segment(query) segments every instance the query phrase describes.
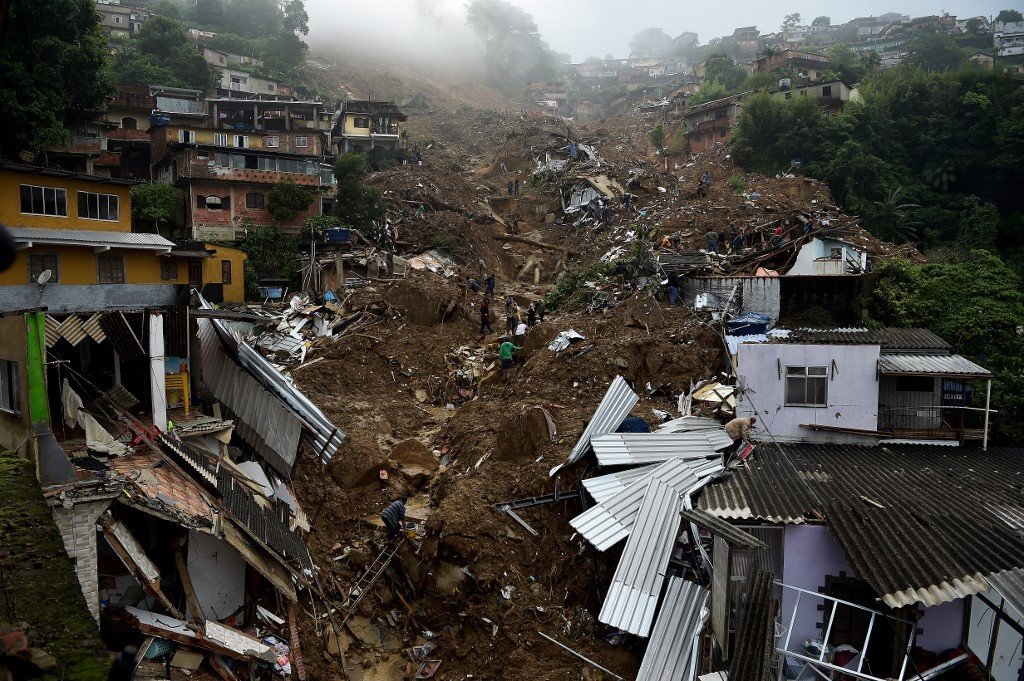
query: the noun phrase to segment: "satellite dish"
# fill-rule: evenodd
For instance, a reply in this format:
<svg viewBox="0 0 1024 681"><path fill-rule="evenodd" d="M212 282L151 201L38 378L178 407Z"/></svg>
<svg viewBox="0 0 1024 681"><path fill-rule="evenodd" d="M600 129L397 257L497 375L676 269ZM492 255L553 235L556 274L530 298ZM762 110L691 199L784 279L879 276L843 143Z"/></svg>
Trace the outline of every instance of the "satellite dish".
<svg viewBox="0 0 1024 681"><path fill-rule="evenodd" d="M52 270L46 269L37 277L37 281L40 286L44 286L52 277Z"/></svg>

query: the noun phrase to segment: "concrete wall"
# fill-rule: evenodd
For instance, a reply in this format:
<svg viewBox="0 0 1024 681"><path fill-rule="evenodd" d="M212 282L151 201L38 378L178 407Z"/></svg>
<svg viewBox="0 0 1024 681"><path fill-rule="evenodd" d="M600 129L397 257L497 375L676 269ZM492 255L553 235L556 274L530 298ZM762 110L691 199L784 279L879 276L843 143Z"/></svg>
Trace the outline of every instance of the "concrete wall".
<svg viewBox="0 0 1024 681"><path fill-rule="evenodd" d="M12 452L32 434L29 404L26 321L23 315L0 318L0 359L18 363L19 381L20 413L15 414L0 409L0 446ZM19 456L26 457L30 455L30 443L16 452Z"/></svg>
<svg viewBox="0 0 1024 681"><path fill-rule="evenodd" d="M97 557L97 539L96 524L98 519L111 503L107 500L75 504L70 510L61 506L53 507L53 515L68 554L74 565L86 603L94 619L98 622L100 609Z"/></svg>
<svg viewBox="0 0 1024 681"><path fill-rule="evenodd" d="M245 583L246 563L239 552L222 540L205 533L190 531L189 536L187 564L189 574L197 597L208 619L219 620L226 618L234 612L243 604Z"/></svg>
<svg viewBox="0 0 1024 681"><path fill-rule="evenodd" d="M768 316L773 320L778 320L780 312L780 277L695 278L687 278L682 289L688 298L684 301L692 306L694 295L699 292L712 293L724 304L732 294L733 288L739 286L737 294L742 312L754 312Z"/></svg>
<svg viewBox="0 0 1024 681"><path fill-rule="evenodd" d="M840 241L829 239L814 238L808 243L802 246L792 267L785 275L790 276L832 274L834 272L820 271L815 263L816 259L829 258L832 248L838 248L842 250L842 257L839 262L843 263L847 261L860 262L862 270L866 268L867 256L865 252L859 252L850 245ZM845 264L839 272L845 274Z"/></svg>
<svg viewBox="0 0 1024 681"><path fill-rule="evenodd" d="M268 194L274 185L241 182L233 183L193 180L190 191L190 218L196 238L220 239L233 240L235 236L235 229L244 220L249 219L260 225L277 225L277 221L266 208L247 208L245 196L249 193L258 193L264 195L264 207L268 199ZM278 225L279 231L290 234L299 233L306 218L320 215L321 203L318 196L313 195L309 208L300 212L292 219ZM212 209L198 206L198 196L218 196L223 200L228 199L231 205L227 208ZM316 176L308 175L304 177L316 179Z"/></svg>
<svg viewBox="0 0 1024 681"><path fill-rule="evenodd" d="M855 576L841 548L831 537L824 526L788 525L785 531L785 552L783 580L785 584L815 592L824 587L826 575L838 576L842 572L851 577ZM809 639L820 639L824 634L818 627L823 614L816 606L824 604L824 599L804 594L800 599L796 620L793 625L790 649L799 649L800 642ZM783 589L781 624L788 628L796 603L798 593L790 589Z"/></svg>
<svg viewBox="0 0 1024 681"><path fill-rule="evenodd" d="M960 646L963 640L964 630L965 600L961 599L927 608L918 623L919 634L917 640L917 645L936 653L941 653L946 650Z"/></svg>
<svg viewBox="0 0 1024 681"><path fill-rule="evenodd" d="M13 227L59 229L78 229L131 232L131 216L129 186L68 178L5 170L0 170L0 224ZM59 188L66 190L68 216L64 217L23 214L21 210L20 188L22 184L36 186ZM117 195L119 208L117 221L87 219L78 217L78 191Z"/></svg>
<svg viewBox="0 0 1024 681"><path fill-rule="evenodd" d="M45 296L50 289L59 285L98 285L98 256L122 256L124 263L125 284L161 284L161 263L165 258L150 250L115 248L103 253L95 253L92 247L72 246L61 246L38 244L29 249L19 251L12 266L0 274L0 286L17 286L31 284L32 294L27 300L33 299L39 294L39 287L29 275L28 254L56 255L57 259L57 270L43 292ZM29 307L28 302L16 307ZM111 287L120 285L103 285Z"/></svg>
<svg viewBox="0 0 1024 681"><path fill-rule="evenodd" d="M45 306L52 313L68 312L114 308L172 305L177 297L178 287L172 284L75 285L49 284L41 291L37 284L16 286L0 286L0 311Z"/></svg>
<svg viewBox="0 0 1024 681"><path fill-rule="evenodd" d="M745 417L755 415L750 402L756 407L759 424L753 435L766 438L766 426L776 438L784 440L830 441L858 441L861 436L819 432L800 427L800 424L817 424L874 431L877 425L879 388L876 374L880 345L825 345L770 343L746 343L739 345L737 355L737 371L748 393L737 405L737 415ZM786 366L827 366L828 378L827 406L822 408L785 406Z"/></svg>
<svg viewBox="0 0 1024 681"><path fill-rule="evenodd" d="M204 275L204 283L219 283L223 285L223 297L222 302L243 302L245 298L244 283L244 263L247 257L240 249L209 243L205 243L204 248L214 251L214 257L203 261ZM223 268L222 261L230 261L231 278L229 283L223 281Z"/></svg>

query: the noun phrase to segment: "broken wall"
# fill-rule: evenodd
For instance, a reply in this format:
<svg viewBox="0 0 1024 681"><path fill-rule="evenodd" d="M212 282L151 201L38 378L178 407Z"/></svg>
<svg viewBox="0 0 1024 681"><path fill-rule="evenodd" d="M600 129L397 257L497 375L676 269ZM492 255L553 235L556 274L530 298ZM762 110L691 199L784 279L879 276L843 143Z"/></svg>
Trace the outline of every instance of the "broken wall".
<svg viewBox="0 0 1024 681"><path fill-rule="evenodd" d="M53 508L53 515L68 554L74 565L82 591L91 615L99 623L100 607L97 554L97 538L96 525L99 518L111 504L110 500L77 503L70 508L59 506Z"/></svg>
<svg viewBox="0 0 1024 681"><path fill-rule="evenodd" d="M734 301L739 307L741 313L751 312L765 315L777 321L780 314L780 277L693 277L683 280L683 298L687 305L692 305L695 297L702 292L714 295L722 306L728 301L736 288L736 296Z"/></svg>
<svg viewBox="0 0 1024 681"><path fill-rule="evenodd" d="M190 530L187 557L187 567L197 599L201 605L205 619L224 620L242 606L244 599L246 564L240 553L225 542L211 535Z"/></svg>
<svg viewBox="0 0 1024 681"><path fill-rule="evenodd" d="M798 317L813 309L821 309L828 313L834 323L845 325L858 325L862 322L863 277L854 275L830 276L807 276L791 277L787 275L780 278L780 314L782 319Z"/></svg>

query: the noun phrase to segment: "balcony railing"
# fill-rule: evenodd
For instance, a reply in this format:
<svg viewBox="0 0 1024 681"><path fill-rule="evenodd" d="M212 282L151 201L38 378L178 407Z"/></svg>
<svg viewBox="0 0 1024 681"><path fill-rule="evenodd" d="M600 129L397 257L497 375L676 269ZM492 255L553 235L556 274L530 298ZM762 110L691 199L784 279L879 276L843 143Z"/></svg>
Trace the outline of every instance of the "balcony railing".
<svg viewBox="0 0 1024 681"><path fill-rule="evenodd" d="M399 126L395 123L390 125L375 125L371 127L371 134L376 135L390 135L395 136L399 135Z"/></svg>
<svg viewBox="0 0 1024 681"><path fill-rule="evenodd" d="M892 407L880 406L879 411L878 431L902 438L930 440L982 440L984 435L984 422L985 410L981 408L953 406L908 406Z"/></svg>

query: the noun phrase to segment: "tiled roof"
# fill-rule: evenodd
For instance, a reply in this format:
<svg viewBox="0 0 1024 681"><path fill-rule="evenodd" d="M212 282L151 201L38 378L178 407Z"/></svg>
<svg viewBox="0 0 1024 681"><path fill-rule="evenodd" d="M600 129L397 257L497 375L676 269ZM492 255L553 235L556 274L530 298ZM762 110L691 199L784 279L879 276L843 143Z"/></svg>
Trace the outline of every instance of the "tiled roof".
<svg viewBox="0 0 1024 681"><path fill-rule="evenodd" d="M110 468L123 475L134 483L134 487L141 493L140 501L148 506L179 518L188 526L211 526L213 519L213 509L197 484L164 462L158 454L152 452L148 453L115 457L110 460Z"/></svg>
<svg viewBox="0 0 1024 681"><path fill-rule="evenodd" d="M38 243L78 246L91 246L153 250L170 250L174 244L158 234L76 229L46 229L13 227L8 229L15 243L27 244Z"/></svg>
<svg viewBox="0 0 1024 681"><path fill-rule="evenodd" d="M852 567L878 592L889 607L920 602L930 606L989 589L987 575L1024 566L1024 541L1013 519L1024 515L1020 481L1024 475L1024 449L995 448L983 453L980 449L931 445L895 445L877 446L800 444L787 446L784 452L762 447L748 467L739 468L717 483L705 487L697 506L713 515L728 519L753 518L785 523L806 522L823 517L830 533L844 550Z"/></svg>

